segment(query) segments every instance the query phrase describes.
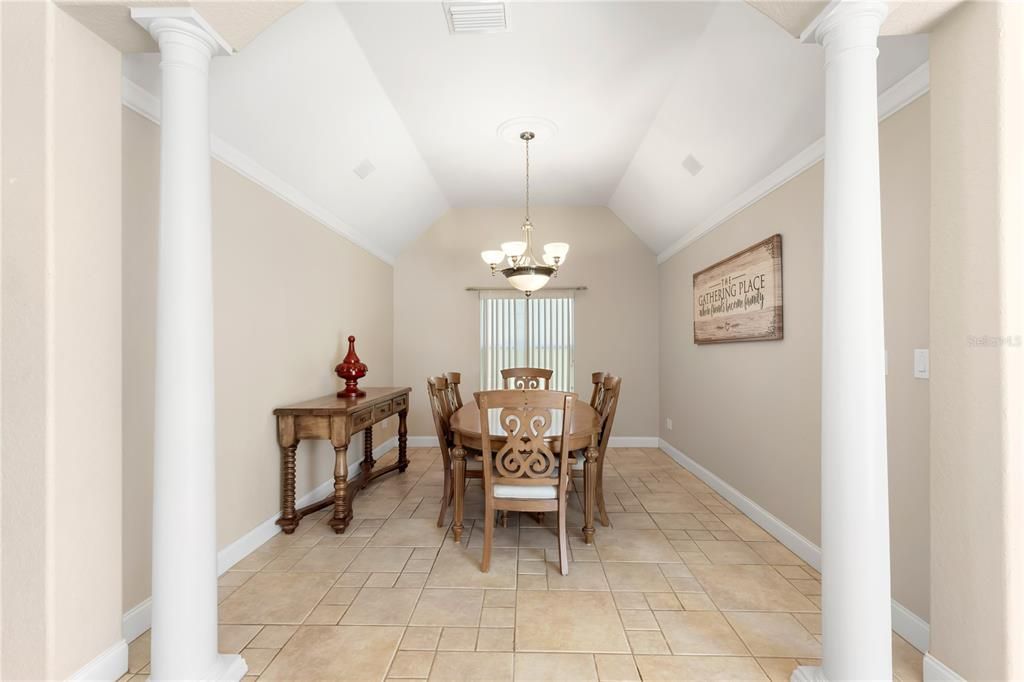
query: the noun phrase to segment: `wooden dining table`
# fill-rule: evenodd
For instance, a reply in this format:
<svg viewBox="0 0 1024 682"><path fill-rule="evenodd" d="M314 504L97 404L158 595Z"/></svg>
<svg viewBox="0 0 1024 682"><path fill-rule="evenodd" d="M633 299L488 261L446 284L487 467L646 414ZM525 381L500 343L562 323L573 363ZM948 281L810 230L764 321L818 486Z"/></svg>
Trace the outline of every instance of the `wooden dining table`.
<svg viewBox="0 0 1024 682"><path fill-rule="evenodd" d="M594 516L597 489L600 419L599 413L586 403L577 402L574 408L568 446L571 451L584 451L584 525L582 530L585 543L592 544L595 531ZM465 491L465 461L467 449L482 450L482 440L479 409L474 400L458 408L451 417L450 424L455 440L453 451L454 505L453 535L456 542L460 541L464 529L463 520L463 507ZM491 410L488 416L491 446L496 452L506 441L506 435L499 422L499 410ZM549 446L561 447L562 421L561 412L553 410L553 417L545 441Z"/></svg>

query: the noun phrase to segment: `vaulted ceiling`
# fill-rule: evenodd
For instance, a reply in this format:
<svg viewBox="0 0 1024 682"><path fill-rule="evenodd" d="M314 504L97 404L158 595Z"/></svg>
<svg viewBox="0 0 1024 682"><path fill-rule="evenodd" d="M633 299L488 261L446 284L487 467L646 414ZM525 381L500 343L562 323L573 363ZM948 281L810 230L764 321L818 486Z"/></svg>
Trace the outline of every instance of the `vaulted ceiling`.
<svg viewBox="0 0 1024 682"><path fill-rule="evenodd" d="M535 203L608 205L657 253L699 226L700 222L824 134L822 52L818 46L802 44L747 3L723 2L591 2L509 3L509 32L452 35L441 2L307 3L279 19L235 56L216 59L211 74L211 132L318 208L385 257L400 252L450 206L516 205L523 200L523 149L496 134L501 123L517 117L540 117L558 129L531 145L531 198ZM926 36L882 38L879 62L879 89L883 91L927 60ZM160 90L156 55L130 55L125 58L125 76L157 96ZM682 164L691 155L703 169L693 176Z"/></svg>

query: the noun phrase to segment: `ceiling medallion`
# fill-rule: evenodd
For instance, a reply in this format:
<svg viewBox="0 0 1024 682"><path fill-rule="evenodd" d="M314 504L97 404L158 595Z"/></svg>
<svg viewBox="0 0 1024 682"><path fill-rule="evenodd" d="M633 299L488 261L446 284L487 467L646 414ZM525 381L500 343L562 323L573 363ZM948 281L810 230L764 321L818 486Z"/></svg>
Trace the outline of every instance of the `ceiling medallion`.
<svg viewBox="0 0 1024 682"><path fill-rule="evenodd" d="M570 245L561 241L545 244L543 257L539 261L533 253L532 235L533 229L529 214L529 144L535 137L535 133L528 130L520 133L519 137L525 143L526 172L525 179L525 200L526 209L524 222L522 226L523 237L521 241L502 242L500 250L486 250L481 253L482 260L490 266L492 277L497 271L498 265L507 258L508 266L500 270L514 288L524 292L527 297L547 284L550 278L557 276L558 267L563 264Z"/></svg>

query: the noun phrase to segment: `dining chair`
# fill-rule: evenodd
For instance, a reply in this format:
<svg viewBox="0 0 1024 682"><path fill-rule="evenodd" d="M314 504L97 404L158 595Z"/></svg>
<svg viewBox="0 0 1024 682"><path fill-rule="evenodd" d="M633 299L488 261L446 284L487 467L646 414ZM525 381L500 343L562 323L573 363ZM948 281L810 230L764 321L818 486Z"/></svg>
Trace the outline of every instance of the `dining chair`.
<svg viewBox="0 0 1024 682"><path fill-rule="evenodd" d="M494 390L474 393L480 416L485 503L483 552L480 571L489 572L493 540L495 511L558 512L558 542L560 573L568 576L568 558L566 517L570 474L569 449L561 444L569 442L576 394L563 392L528 390ZM505 442L492 444L489 414L491 408L500 410L498 422ZM559 413L561 418L561 434L556 442L548 432Z"/></svg>
<svg viewBox="0 0 1024 682"><path fill-rule="evenodd" d="M521 367L519 368L510 368L501 370L501 374L504 381L506 389L539 389L548 390L553 373L553 370L540 368Z"/></svg>
<svg viewBox="0 0 1024 682"><path fill-rule="evenodd" d="M598 411L603 397L603 389L604 379L608 374L605 372L594 372L592 375L592 379L593 389L590 401L590 406Z"/></svg>
<svg viewBox="0 0 1024 682"><path fill-rule="evenodd" d="M464 405L460 392L459 386L461 382L461 373L457 372L448 372L443 375L447 380L449 389L449 396L452 400L453 408L453 412Z"/></svg>
<svg viewBox="0 0 1024 682"><path fill-rule="evenodd" d="M450 427L450 419L456 409L455 405L461 406L461 399L458 395L458 383L451 384L447 377L453 375L458 378L458 373L448 373L447 375L427 378L427 390L441 454L444 471L444 480L440 511L437 522L438 528L443 525L446 512L453 500L454 492L453 462L451 450L454 446L454 436ZM466 458L466 478L482 479L482 463L477 453L470 453Z"/></svg>
<svg viewBox="0 0 1024 682"><path fill-rule="evenodd" d="M609 526L609 521L606 510L603 488L603 470L607 448L610 440L621 389L621 377L605 373L594 373L603 375L601 382L600 396L595 409L600 417L597 468L596 495L598 509L602 525Z"/></svg>

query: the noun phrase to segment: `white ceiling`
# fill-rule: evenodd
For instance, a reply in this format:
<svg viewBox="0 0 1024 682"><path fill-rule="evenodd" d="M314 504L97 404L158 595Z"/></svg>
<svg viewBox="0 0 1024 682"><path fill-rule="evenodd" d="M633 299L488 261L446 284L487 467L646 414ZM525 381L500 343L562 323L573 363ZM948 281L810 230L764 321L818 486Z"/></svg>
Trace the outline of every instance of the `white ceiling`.
<svg viewBox="0 0 1024 682"><path fill-rule="evenodd" d="M532 199L538 203L609 205L654 251L662 251L727 202L819 138L824 133L822 49L801 44L757 10L738 2L583 2L511 3L509 33L450 35L441 2L309 3L284 16L235 56L216 59L211 76L211 131L386 253L394 256L450 206L515 205L522 201L523 148L500 140L495 131L505 119L533 115L552 120L560 129L554 137L531 146ZM879 65L881 91L927 60L926 37L883 38ZM125 56L125 75L156 95L160 83L154 55ZM691 153L705 166L694 178L680 164ZM352 171L365 158L377 169L363 181Z"/></svg>

